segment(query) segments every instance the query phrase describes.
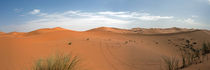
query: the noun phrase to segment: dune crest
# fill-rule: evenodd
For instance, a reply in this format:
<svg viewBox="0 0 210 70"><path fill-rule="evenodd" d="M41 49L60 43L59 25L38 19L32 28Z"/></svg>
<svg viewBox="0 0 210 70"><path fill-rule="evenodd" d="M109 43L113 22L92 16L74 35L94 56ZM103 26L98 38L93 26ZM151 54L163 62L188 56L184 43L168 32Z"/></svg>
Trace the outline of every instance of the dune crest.
<svg viewBox="0 0 210 70"><path fill-rule="evenodd" d="M134 33L143 34L165 34L174 33L178 33L187 32L196 31L196 29L192 29L180 28L175 27L169 28L139 28L125 29L116 28L108 27L98 27L100 28L96 28L86 31L89 32L107 32L120 33L124 33L128 34L126 33L130 34L128 33L136 34Z"/></svg>
<svg viewBox="0 0 210 70"><path fill-rule="evenodd" d="M88 32L107 32L120 33L130 33L130 30L126 29L115 28L111 27L99 27L97 28L92 29L86 31Z"/></svg>
<svg viewBox="0 0 210 70"><path fill-rule="evenodd" d="M159 34L170 33L175 33L182 32L195 31L195 29L191 29L181 28L174 27L170 28L148 28L150 29L144 28L132 28L131 30L137 33L148 34L156 34L161 33Z"/></svg>
<svg viewBox="0 0 210 70"><path fill-rule="evenodd" d="M60 27L54 27L56 28L52 28L52 30L67 30L69 29L65 29Z"/></svg>
<svg viewBox="0 0 210 70"><path fill-rule="evenodd" d="M44 32L53 31L59 31L68 30L60 27L56 27L54 28L46 28L35 30L36 31ZM32 32L33 32L33 31L32 30Z"/></svg>
<svg viewBox="0 0 210 70"><path fill-rule="evenodd" d="M26 35L33 35L46 33L51 32L64 31L72 31L70 30L59 27L54 27L56 28L46 28L40 29L33 31L27 33Z"/></svg>
<svg viewBox="0 0 210 70"><path fill-rule="evenodd" d="M109 31L117 29L117 28L105 27L97 27L99 28L94 28L87 31Z"/></svg>
<svg viewBox="0 0 210 70"><path fill-rule="evenodd" d="M172 33L185 32L198 30L200 29L193 29L179 28L175 27L169 28L137 28L127 29L123 29L111 27L97 27L99 28L94 28L83 32L106 32L121 33L133 33L148 34L157 34ZM53 28L45 28L36 30L29 32L11 32L6 34L10 34L14 35L27 33L28 34L38 34L51 32L62 31L67 31L78 32L80 31L75 31L67 29L65 29L60 27L57 27ZM0 32L0 34L5 34L4 32Z"/></svg>

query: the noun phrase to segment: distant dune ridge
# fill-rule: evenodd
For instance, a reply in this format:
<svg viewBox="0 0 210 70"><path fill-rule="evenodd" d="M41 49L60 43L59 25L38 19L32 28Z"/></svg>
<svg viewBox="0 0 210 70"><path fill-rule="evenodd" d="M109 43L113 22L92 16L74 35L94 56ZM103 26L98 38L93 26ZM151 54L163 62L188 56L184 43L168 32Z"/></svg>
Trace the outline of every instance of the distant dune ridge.
<svg viewBox="0 0 210 70"><path fill-rule="evenodd" d="M118 33L135 33L148 34L152 34L167 33L172 33L181 32L194 31L199 29L193 29L179 28L175 27L171 28L164 28L166 29L160 28L148 28L150 29L144 28L140 28L124 29L117 28L105 27L100 27L92 29L91 29L84 32L99 31L104 31ZM60 27L57 27L53 28L47 28L39 29L34 31L28 32L11 32L6 34L14 34L12 35L19 34L24 34L22 33L29 34L34 34L45 33L57 31L73 31L71 30L65 29ZM0 32L0 34L4 34L4 32Z"/></svg>
<svg viewBox="0 0 210 70"><path fill-rule="evenodd" d="M36 34L34 35L38 34L51 32L60 31L64 31L68 30L60 27L56 27L54 28L48 28L40 29L33 31L32 31L28 33L25 34L29 35L33 35ZM68 31L70 31L69 29Z"/></svg>
<svg viewBox="0 0 210 70"><path fill-rule="evenodd" d="M0 34L4 34L4 32L0 32Z"/></svg>
<svg viewBox="0 0 210 70"><path fill-rule="evenodd" d="M163 33L170 33L179 32L188 31L192 31L195 29L191 29L179 28L174 27L172 28L167 28L163 29L159 28L152 28L148 29L144 28L139 28L125 29L114 28L104 27L100 27L98 28L97 28L89 30L87 31L101 31L99 30L103 31L107 31L119 33L137 33L148 34Z"/></svg>
<svg viewBox="0 0 210 70"><path fill-rule="evenodd" d="M56 53L56 52L69 53L79 56L80 59L82 59L81 64L81 69L94 70L161 70L164 68L164 64L160 57L165 56L175 56L179 54L177 45L179 45L187 40L198 43L194 47L201 47L203 42L210 42L210 31L206 30L193 29L177 28L165 28L167 29L155 28L147 29L143 28L123 29L107 27L101 27L84 31L74 31L58 27L54 28L49 28L41 29L29 32L16 32L6 33L0 32L0 69L5 70L18 70L29 69L33 66L33 62L41 58L45 58ZM184 70L209 70L210 60L200 64L193 65L186 68Z"/></svg>

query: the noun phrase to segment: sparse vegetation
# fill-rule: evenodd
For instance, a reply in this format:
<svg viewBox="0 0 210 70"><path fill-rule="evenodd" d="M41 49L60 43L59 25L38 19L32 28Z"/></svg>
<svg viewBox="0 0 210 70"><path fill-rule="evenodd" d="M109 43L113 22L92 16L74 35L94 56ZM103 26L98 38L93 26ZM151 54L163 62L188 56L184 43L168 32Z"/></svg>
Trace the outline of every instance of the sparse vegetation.
<svg viewBox="0 0 210 70"><path fill-rule="evenodd" d="M186 43L185 44L181 44L183 45L179 47L181 48L179 48L181 53L182 61L182 67L180 68L183 68L192 64L194 63L198 64L196 63L201 62L200 57L201 57L200 52L201 52L200 49L194 47L195 44L198 44L196 42L192 42L189 40L185 40Z"/></svg>
<svg viewBox="0 0 210 70"><path fill-rule="evenodd" d="M203 43L202 50L201 48L202 52L202 55L206 55L206 54L210 53L210 43Z"/></svg>
<svg viewBox="0 0 210 70"><path fill-rule="evenodd" d="M128 44L128 41L125 41L125 44Z"/></svg>
<svg viewBox="0 0 210 70"><path fill-rule="evenodd" d="M166 65L165 64L166 70L178 70L179 68L178 63L179 65L179 60L175 57L162 57L163 60Z"/></svg>
<svg viewBox="0 0 210 70"><path fill-rule="evenodd" d="M155 44L159 44L159 42L155 42Z"/></svg>
<svg viewBox="0 0 210 70"><path fill-rule="evenodd" d="M88 37L86 40L90 40Z"/></svg>
<svg viewBox="0 0 210 70"><path fill-rule="evenodd" d="M136 41L134 40L128 40L123 43L125 44L132 43L136 43Z"/></svg>
<svg viewBox="0 0 210 70"><path fill-rule="evenodd" d="M206 54L209 54L210 52L210 43L203 43L201 50L203 52L201 53L203 57L203 61L205 56L206 58ZM208 57L207 55L207 59L208 61Z"/></svg>
<svg viewBox="0 0 210 70"><path fill-rule="evenodd" d="M74 57L70 55L63 55L59 54L61 55L52 56L46 59L41 59L37 61L33 69L34 70L77 70L77 68L79 60L77 56L74 56Z"/></svg>
<svg viewBox="0 0 210 70"><path fill-rule="evenodd" d="M164 61L167 67L166 66L167 70L176 70L184 68L193 64L203 63L202 62L204 61L204 57L208 54L210 53L210 43L203 43L202 47L201 48L197 47L193 47L198 43L194 42L190 41L191 40L185 40L185 42L183 44L179 45L175 44L177 45L174 46L179 47L179 50L181 54L180 53L181 59L181 60L180 62L177 58L173 57L166 57L162 58ZM182 66L179 67L179 66L175 64L181 63L182 61ZM208 61L208 56L207 59Z"/></svg>
<svg viewBox="0 0 210 70"><path fill-rule="evenodd" d="M68 45L71 45L72 43L73 42L69 42Z"/></svg>

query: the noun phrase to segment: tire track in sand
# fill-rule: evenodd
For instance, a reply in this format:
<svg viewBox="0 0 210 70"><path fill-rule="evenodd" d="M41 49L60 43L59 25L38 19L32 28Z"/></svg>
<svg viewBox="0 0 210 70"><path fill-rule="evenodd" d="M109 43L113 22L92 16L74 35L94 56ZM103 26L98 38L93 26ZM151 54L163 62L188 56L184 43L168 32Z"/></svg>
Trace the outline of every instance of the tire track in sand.
<svg viewBox="0 0 210 70"><path fill-rule="evenodd" d="M103 49L101 41L100 42L100 50L101 52L108 64L110 64L111 67L115 70L120 70L116 68L112 62L111 64L111 62L108 58L106 54L107 54Z"/></svg>

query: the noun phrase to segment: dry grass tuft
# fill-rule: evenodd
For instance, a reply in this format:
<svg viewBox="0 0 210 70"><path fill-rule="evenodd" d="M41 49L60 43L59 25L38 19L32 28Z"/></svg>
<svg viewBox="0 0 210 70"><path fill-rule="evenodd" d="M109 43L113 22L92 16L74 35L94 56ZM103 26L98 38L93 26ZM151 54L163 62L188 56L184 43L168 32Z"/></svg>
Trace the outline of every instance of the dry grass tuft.
<svg viewBox="0 0 210 70"><path fill-rule="evenodd" d="M178 63L179 65L179 60L175 57L162 57L162 58L166 65L165 64L166 70L178 70L179 68Z"/></svg>
<svg viewBox="0 0 210 70"><path fill-rule="evenodd" d="M35 65L33 70L77 70L77 67L79 60L77 56L74 56L74 57L70 55L55 55L57 56L52 56L46 59L41 59L37 61Z"/></svg>

